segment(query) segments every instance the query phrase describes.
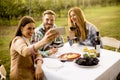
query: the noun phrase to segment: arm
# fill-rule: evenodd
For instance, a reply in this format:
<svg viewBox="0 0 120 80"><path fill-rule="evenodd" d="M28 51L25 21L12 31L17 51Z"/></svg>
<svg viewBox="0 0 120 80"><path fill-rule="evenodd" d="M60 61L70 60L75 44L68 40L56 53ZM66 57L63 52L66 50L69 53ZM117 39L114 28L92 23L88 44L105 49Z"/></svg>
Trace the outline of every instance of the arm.
<svg viewBox="0 0 120 80"><path fill-rule="evenodd" d="M40 51L41 54L46 57L56 53L58 50L58 48L53 48L51 49L50 49L46 51Z"/></svg>
<svg viewBox="0 0 120 80"><path fill-rule="evenodd" d="M31 46L28 47L24 40L20 37L16 37L12 42L12 43L11 47L12 45L16 51L21 55L25 57L31 55L32 55L30 50Z"/></svg>
<svg viewBox="0 0 120 80"><path fill-rule="evenodd" d="M42 66L40 59L39 61L38 59L35 71L35 76L36 80L42 80L43 76L43 73L41 65Z"/></svg>
<svg viewBox="0 0 120 80"><path fill-rule="evenodd" d="M41 40L34 44L33 43L34 47L35 51L36 51L42 47L43 46L49 43L54 40L54 39L58 37L58 32L54 31L56 30L51 29L47 31L45 35Z"/></svg>
<svg viewBox="0 0 120 80"><path fill-rule="evenodd" d="M41 55L47 57L45 56L49 56L49 51L42 51L40 50Z"/></svg>
<svg viewBox="0 0 120 80"><path fill-rule="evenodd" d="M21 37L17 38L13 41L14 45L13 45L16 51L21 55L25 57L26 56L28 56L34 54L36 55L39 48L40 48L46 44L52 41L58 36L58 32L57 32L54 30L50 29L45 35L42 40L39 41L31 46L27 46L27 45L23 39ZM32 49L32 54L31 52Z"/></svg>
<svg viewBox="0 0 120 80"><path fill-rule="evenodd" d="M67 39L71 47L74 43L75 33L75 31L71 31L69 28L69 33L67 37Z"/></svg>
<svg viewBox="0 0 120 80"><path fill-rule="evenodd" d="M71 47L74 43L74 40L72 38L71 40L69 36L67 36L67 39Z"/></svg>
<svg viewBox="0 0 120 80"><path fill-rule="evenodd" d="M96 26L92 25L87 25L88 30L88 34L87 38L85 42L87 42L85 44L90 46L94 46L95 45L95 41L96 33L98 30ZM101 49L102 47L102 41L101 43Z"/></svg>
<svg viewBox="0 0 120 80"><path fill-rule="evenodd" d="M35 60L36 65L35 72L35 76L36 80L42 80L43 76L42 65L43 62L42 57L40 54L37 54Z"/></svg>

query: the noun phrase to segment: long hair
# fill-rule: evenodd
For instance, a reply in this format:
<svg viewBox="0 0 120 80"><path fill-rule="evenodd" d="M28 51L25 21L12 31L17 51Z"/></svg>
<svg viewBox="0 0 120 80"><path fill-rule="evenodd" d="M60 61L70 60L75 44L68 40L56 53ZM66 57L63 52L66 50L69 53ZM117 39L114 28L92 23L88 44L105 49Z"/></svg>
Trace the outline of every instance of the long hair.
<svg viewBox="0 0 120 80"><path fill-rule="evenodd" d="M68 12L68 25L69 27L73 26L73 23L70 17L70 12L73 11L74 12L76 16L78 21L77 25L79 28L80 34L81 34L80 38L84 41L87 37L87 33L86 24L86 20L83 13L81 9L77 7L75 7L71 8ZM78 37L78 33L79 32L75 31L75 36Z"/></svg>
<svg viewBox="0 0 120 80"><path fill-rule="evenodd" d="M10 48L12 41L16 36L22 36L21 28L25 26L27 25L25 24L31 23L35 23L34 19L32 17L28 16L23 16L20 20L16 31L11 41L10 40L9 48Z"/></svg>

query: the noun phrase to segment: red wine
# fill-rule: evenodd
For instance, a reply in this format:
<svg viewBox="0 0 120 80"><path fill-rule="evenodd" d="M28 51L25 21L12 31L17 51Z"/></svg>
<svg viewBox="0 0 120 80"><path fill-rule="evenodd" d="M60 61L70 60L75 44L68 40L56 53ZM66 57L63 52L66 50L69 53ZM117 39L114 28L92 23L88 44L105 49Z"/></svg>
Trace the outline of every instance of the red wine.
<svg viewBox="0 0 120 80"><path fill-rule="evenodd" d="M70 27L70 30L73 31L77 28L75 27Z"/></svg>

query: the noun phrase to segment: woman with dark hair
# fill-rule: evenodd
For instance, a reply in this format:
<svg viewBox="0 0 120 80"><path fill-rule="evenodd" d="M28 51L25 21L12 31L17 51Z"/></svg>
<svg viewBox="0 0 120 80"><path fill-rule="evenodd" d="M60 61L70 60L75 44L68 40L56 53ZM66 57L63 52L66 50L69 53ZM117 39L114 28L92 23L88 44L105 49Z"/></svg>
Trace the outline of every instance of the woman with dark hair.
<svg viewBox="0 0 120 80"><path fill-rule="evenodd" d="M10 71L10 80L42 80L43 74L41 66L43 61L42 58L42 57L39 53L38 49L45 45L46 44L47 44L53 40L58 36L58 34L55 30L51 29L48 31L47 32L41 41L38 41L38 42L34 44L30 44L30 41L29 40L31 39L32 35L34 32L35 26L35 22L33 18L28 16L23 16L25 17L22 17L19 23L18 27L14 36L10 43L9 47L10 47L11 64Z"/></svg>

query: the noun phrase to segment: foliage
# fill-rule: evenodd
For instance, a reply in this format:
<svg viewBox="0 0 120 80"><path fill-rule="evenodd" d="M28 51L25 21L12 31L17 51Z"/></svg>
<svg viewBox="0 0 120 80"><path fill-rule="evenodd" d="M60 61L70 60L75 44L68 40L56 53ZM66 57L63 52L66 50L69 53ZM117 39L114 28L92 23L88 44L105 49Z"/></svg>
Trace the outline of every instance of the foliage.
<svg viewBox="0 0 120 80"><path fill-rule="evenodd" d="M119 36L120 30L120 6L108 6L110 7L106 6L106 7L95 6L93 7L88 7L84 9L84 12L87 20L88 20L95 25L96 25L96 26L100 31L101 36L108 36L113 37L119 40L120 40L120 34ZM15 31L17 24L19 20L20 19L15 19L17 20L13 20L10 22L12 25L14 24L15 26L0 26L0 64L4 64L7 71L7 80L9 79L9 75L10 63L10 58L9 49L8 44L9 46L9 41L10 41ZM63 35L66 43L67 39L66 38L68 32L67 31L68 31L67 22L67 10L62 10L61 13L62 17L61 18L57 17L56 22L56 26L57 24L60 28L60 26L64 26L66 28L66 33L67 34ZM41 19L40 21L37 20L36 26L37 26L41 23ZM41 0L37 0L39 1ZM114 50L113 48L112 50ZM119 51L120 53L120 50Z"/></svg>
<svg viewBox="0 0 120 80"><path fill-rule="evenodd" d="M47 9L49 9L54 10L58 15L59 13L59 17L61 17L62 11L65 10L69 9L70 7L77 6L81 6L83 8L90 7L96 5L106 6L109 5L116 5L120 3L120 1L119 0L69 0L70 1L64 0L0 0L0 18L10 20L13 18L18 18L25 15L30 15L30 16L38 18L41 17L42 12ZM1 24L3 23L4 25L4 22L1 22ZM83 1L84 1L84 5L83 2Z"/></svg>
<svg viewBox="0 0 120 80"><path fill-rule="evenodd" d="M0 9L1 10L0 17L3 18L7 18L9 20L13 18L14 17L18 17L22 15L26 15L25 14L27 10L26 6L27 7L26 5L25 7L25 2L21 1L20 3L16 2L16 0L1 0Z"/></svg>

